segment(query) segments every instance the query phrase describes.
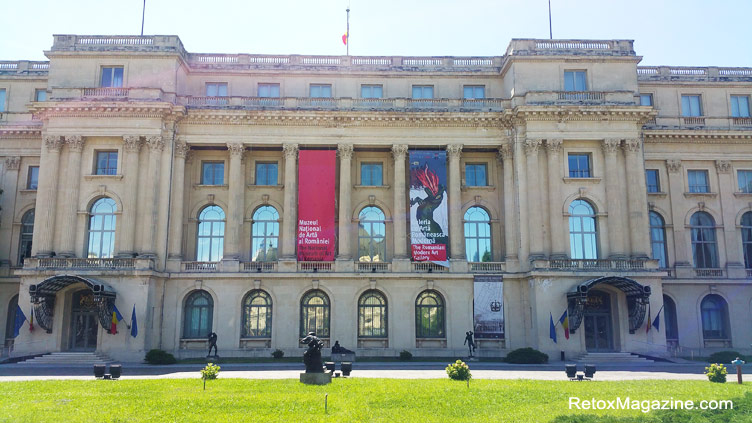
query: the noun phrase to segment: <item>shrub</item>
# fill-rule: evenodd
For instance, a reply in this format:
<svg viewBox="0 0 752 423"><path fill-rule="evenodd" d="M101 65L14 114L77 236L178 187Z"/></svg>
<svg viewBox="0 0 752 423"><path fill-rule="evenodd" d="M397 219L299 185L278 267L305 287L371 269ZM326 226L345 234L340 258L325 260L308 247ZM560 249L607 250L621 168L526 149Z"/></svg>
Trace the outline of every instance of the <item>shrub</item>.
<svg viewBox="0 0 752 423"><path fill-rule="evenodd" d="M721 383L725 383L726 381L727 370L723 364L712 363L709 367L705 367L705 374L707 375L710 382Z"/></svg>
<svg viewBox="0 0 752 423"><path fill-rule="evenodd" d="M532 348L528 347L514 350L507 354L505 361L509 363L520 364L542 364L548 362L548 355Z"/></svg>
<svg viewBox="0 0 752 423"><path fill-rule="evenodd" d="M744 360L744 356L738 352L734 351L720 351L710 355L708 361L710 363L723 363L727 364L730 363L738 357Z"/></svg>
<svg viewBox="0 0 752 423"><path fill-rule="evenodd" d="M446 367L446 371L450 379L454 380L467 381L472 378L470 370L467 364L458 359L455 363L450 364Z"/></svg>
<svg viewBox="0 0 752 423"><path fill-rule="evenodd" d="M399 359L403 361L407 361L411 360L413 356L410 352L406 350L402 350L399 355Z"/></svg>
<svg viewBox="0 0 752 423"><path fill-rule="evenodd" d="M175 357L171 354L163 350L157 349L153 349L148 351L145 357L145 361L150 364L175 364L177 361Z"/></svg>
<svg viewBox="0 0 752 423"><path fill-rule="evenodd" d="M277 349L271 353L272 357L276 359L279 359L283 357L285 352L279 349Z"/></svg>

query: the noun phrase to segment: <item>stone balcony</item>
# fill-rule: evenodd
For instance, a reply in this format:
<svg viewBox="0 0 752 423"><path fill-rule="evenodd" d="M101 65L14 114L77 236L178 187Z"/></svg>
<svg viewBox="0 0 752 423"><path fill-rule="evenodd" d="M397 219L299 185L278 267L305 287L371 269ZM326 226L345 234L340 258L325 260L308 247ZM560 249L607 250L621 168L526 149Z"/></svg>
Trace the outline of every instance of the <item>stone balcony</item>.
<svg viewBox="0 0 752 423"><path fill-rule="evenodd" d="M674 129L713 130L747 130L752 129L752 118L746 117L714 116L695 116L691 117L685 116L675 116L657 115L655 119L649 122L645 125L645 129L651 130Z"/></svg>
<svg viewBox="0 0 752 423"><path fill-rule="evenodd" d="M531 266L533 270L572 271L595 271L626 272L659 271L658 260L646 259L540 259L538 260L533 260Z"/></svg>
<svg viewBox="0 0 752 423"><path fill-rule="evenodd" d="M51 89L50 101L67 101L71 100L82 101L158 101L175 102L175 95L171 93L166 93L158 88L153 88L133 87L129 88L119 87L91 87L63 88L55 87Z"/></svg>
<svg viewBox="0 0 752 423"><path fill-rule="evenodd" d="M100 271L111 270L150 270L154 269L154 263L152 259L148 258L73 258L51 257L49 258L25 258L23 269L52 270L66 269L87 270L96 270Z"/></svg>
<svg viewBox="0 0 752 423"><path fill-rule="evenodd" d="M514 100L515 105L607 105L634 106L639 104L633 91L528 91L524 96L521 103L518 98Z"/></svg>
<svg viewBox="0 0 752 423"><path fill-rule="evenodd" d="M388 273L396 272L401 273L407 272L418 273L501 273L506 271L505 262L461 262L449 267L442 266L431 262L420 262L400 261L398 266L391 262L354 262L345 260L329 261L253 262L240 262L231 260L229 261L206 262L196 261L184 261L180 263L179 271L189 273L233 273L237 272L260 273Z"/></svg>

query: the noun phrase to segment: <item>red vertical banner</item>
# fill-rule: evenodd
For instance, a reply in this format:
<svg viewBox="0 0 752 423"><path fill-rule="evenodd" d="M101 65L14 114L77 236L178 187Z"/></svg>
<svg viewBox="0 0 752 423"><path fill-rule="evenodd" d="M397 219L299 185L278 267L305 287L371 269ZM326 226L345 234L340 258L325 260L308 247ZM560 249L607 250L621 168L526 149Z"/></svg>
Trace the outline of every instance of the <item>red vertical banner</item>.
<svg viewBox="0 0 752 423"><path fill-rule="evenodd" d="M333 261L335 250L335 189L336 167L336 150L300 150L299 154L298 197L298 246L297 255L298 261Z"/></svg>

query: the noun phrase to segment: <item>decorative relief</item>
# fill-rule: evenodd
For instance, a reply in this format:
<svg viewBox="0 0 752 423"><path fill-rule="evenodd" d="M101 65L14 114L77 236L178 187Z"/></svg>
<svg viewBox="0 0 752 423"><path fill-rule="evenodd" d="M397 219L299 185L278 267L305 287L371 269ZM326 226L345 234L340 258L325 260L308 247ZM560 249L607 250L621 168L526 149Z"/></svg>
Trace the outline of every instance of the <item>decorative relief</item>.
<svg viewBox="0 0 752 423"><path fill-rule="evenodd" d="M339 156L341 160L349 160L352 158L353 150L353 145L349 143L341 143L337 145L338 156Z"/></svg>
<svg viewBox="0 0 752 423"><path fill-rule="evenodd" d="M682 165L681 160L673 159L668 159L670 160L666 160L666 162L667 168L669 173L676 173L681 171L681 169Z"/></svg>
<svg viewBox="0 0 752 423"><path fill-rule="evenodd" d="M730 161L722 160L716 160L715 165L718 173L729 173L731 170L731 165Z"/></svg>
<svg viewBox="0 0 752 423"><path fill-rule="evenodd" d="M542 142L542 140L538 139L527 139L524 141L524 145L525 153L528 155L533 155L537 154L540 146Z"/></svg>
<svg viewBox="0 0 752 423"><path fill-rule="evenodd" d="M150 136L146 138L146 144L150 150L150 151L155 152L161 152L164 148L165 144L164 140L162 136Z"/></svg>
<svg viewBox="0 0 752 423"><path fill-rule="evenodd" d="M463 146L458 144L449 144L451 145L447 145L446 150L450 158L455 159L459 159L462 151Z"/></svg>
<svg viewBox="0 0 752 423"><path fill-rule="evenodd" d="M44 142L46 147L48 151L53 152L58 152L61 150L63 143L60 136L56 136L46 135L44 138Z"/></svg>
<svg viewBox="0 0 752 423"><path fill-rule="evenodd" d="M21 158L17 156L10 156L12 157L7 157L5 160L5 168L8 170L18 170L20 166L20 162Z"/></svg>
<svg viewBox="0 0 752 423"><path fill-rule="evenodd" d="M140 136L131 135L123 136L124 148L126 152L134 153L138 153L140 151L142 144Z"/></svg>
<svg viewBox="0 0 752 423"><path fill-rule="evenodd" d="M241 156L244 154L245 150L245 146L241 143L227 143L227 147L231 157L236 155Z"/></svg>
<svg viewBox="0 0 752 423"><path fill-rule="evenodd" d="M639 153L641 146L641 140L637 138L632 138L634 139L626 139L624 143L624 148L626 152L631 153Z"/></svg>
<svg viewBox="0 0 752 423"><path fill-rule="evenodd" d="M181 140L177 140L175 143L174 150L174 156L178 158L187 158L190 148L185 142Z"/></svg>
<svg viewBox="0 0 752 423"><path fill-rule="evenodd" d="M546 145L547 151L551 154L555 154L553 155L559 154L562 148L563 140L561 139L549 139L547 140L546 141Z"/></svg>
<svg viewBox="0 0 752 423"><path fill-rule="evenodd" d="M605 139L604 142L604 151L609 154L615 154L620 146L622 140L618 139L612 138L610 139Z"/></svg>
<svg viewBox="0 0 752 423"><path fill-rule="evenodd" d="M289 143L285 143L284 145L283 143L283 153L286 159L296 159L298 154L298 144Z"/></svg>
<svg viewBox="0 0 752 423"><path fill-rule="evenodd" d="M504 143L498 148L497 157L500 160L512 160L513 158L513 147L512 143Z"/></svg>
<svg viewBox="0 0 752 423"><path fill-rule="evenodd" d="M84 137L76 135L78 136L66 136L65 141L71 151L78 152L82 152L83 148L85 142Z"/></svg>
<svg viewBox="0 0 752 423"><path fill-rule="evenodd" d="M393 145L392 146L392 154L395 160L395 161L404 160L406 153L407 155L408 149L408 145L404 144L395 144Z"/></svg>

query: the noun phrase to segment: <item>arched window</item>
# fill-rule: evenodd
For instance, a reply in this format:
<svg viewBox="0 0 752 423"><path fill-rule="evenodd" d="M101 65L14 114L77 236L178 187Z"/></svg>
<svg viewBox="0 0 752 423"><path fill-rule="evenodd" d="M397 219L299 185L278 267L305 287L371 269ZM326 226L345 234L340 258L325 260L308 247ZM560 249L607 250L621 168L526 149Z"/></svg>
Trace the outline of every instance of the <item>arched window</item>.
<svg viewBox="0 0 752 423"><path fill-rule="evenodd" d="M664 315L666 338L667 341L673 341L678 342L678 326L677 321L676 306L673 300L667 295L663 295Z"/></svg>
<svg viewBox="0 0 752 423"><path fill-rule="evenodd" d="M752 269L752 212L746 212L742 217L741 222L743 249L744 254L745 266L748 269Z"/></svg>
<svg viewBox="0 0 752 423"><path fill-rule="evenodd" d="M196 261L220 261L223 256L223 250L225 226L225 214L221 207L215 206L206 206L199 214L197 249Z"/></svg>
<svg viewBox="0 0 752 423"><path fill-rule="evenodd" d="M24 259L31 256L33 234L35 214L35 210L31 209L24 214L21 220L21 226L20 241L18 257L18 265L23 266Z"/></svg>
<svg viewBox="0 0 752 423"><path fill-rule="evenodd" d="M597 224L594 210L590 203L581 199L577 199L570 204L569 213L570 246L572 259L598 259L597 236Z"/></svg>
<svg viewBox="0 0 752 423"><path fill-rule="evenodd" d="M695 268L719 268L717 249L715 223L713 218L708 213L702 212L696 212L690 219L692 247Z"/></svg>
<svg viewBox="0 0 752 423"><path fill-rule="evenodd" d="M243 324L242 337L252 337L271 338L272 311L272 300L268 293L262 290L253 290L246 295L243 301Z"/></svg>
<svg viewBox="0 0 752 423"><path fill-rule="evenodd" d="M444 302L442 297L438 292L431 290L425 290L416 298L416 338L445 338L445 333Z"/></svg>
<svg viewBox="0 0 752 423"><path fill-rule="evenodd" d="M488 262L492 261L491 244L491 233L490 216L482 207L471 207L466 212L464 216L464 233L466 245L466 257L468 262Z"/></svg>
<svg viewBox="0 0 752 423"><path fill-rule="evenodd" d="M87 258L112 258L114 250L117 206L113 199L105 197L99 199L91 206L89 219L88 242L88 247Z"/></svg>
<svg viewBox="0 0 752 423"><path fill-rule="evenodd" d="M278 255L279 223L279 215L276 209L270 206L263 206L256 209L253 215L252 236L252 250L253 254L252 261L258 261L262 262L273 261L277 261Z"/></svg>
<svg viewBox="0 0 752 423"><path fill-rule="evenodd" d="M207 338L208 334L212 332L213 308L213 300L210 294L203 290L198 290L193 292L186 298L184 310L184 315L183 338L194 339Z"/></svg>
<svg viewBox="0 0 752 423"><path fill-rule="evenodd" d="M358 303L358 336L364 338L387 338L387 304L386 299L382 293L377 290L368 290L360 296Z"/></svg>
<svg viewBox="0 0 752 423"><path fill-rule="evenodd" d="M322 290L312 290L305 294L301 301L301 315L300 334L302 338L310 332L315 332L318 337L323 338L328 338L330 331L330 304L328 296Z"/></svg>
<svg viewBox="0 0 752 423"><path fill-rule="evenodd" d="M385 215L379 208L370 206L364 208L359 215L358 242L358 253L359 261L364 262L381 262L385 261L386 246L385 245Z"/></svg>
<svg viewBox="0 0 752 423"><path fill-rule="evenodd" d="M8 305L6 325L5 336L6 339L10 339L14 338L15 324L15 318L18 306L18 295L14 295L11 299Z"/></svg>
<svg viewBox="0 0 752 423"><path fill-rule="evenodd" d="M716 294L709 294L702 300L701 307L701 311L703 331L703 335L704 339L729 339L729 334L728 327L729 323L728 316L728 307L726 301L720 296Z"/></svg>
<svg viewBox="0 0 752 423"><path fill-rule="evenodd" d="M658 213L650 211L649 215L650 223L650 233L652 257L653 259L658 260L660 268L667 268L667 250L666 246L665 223L663 218Z"/></svg>

